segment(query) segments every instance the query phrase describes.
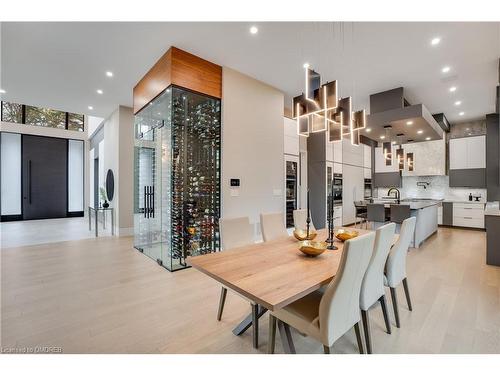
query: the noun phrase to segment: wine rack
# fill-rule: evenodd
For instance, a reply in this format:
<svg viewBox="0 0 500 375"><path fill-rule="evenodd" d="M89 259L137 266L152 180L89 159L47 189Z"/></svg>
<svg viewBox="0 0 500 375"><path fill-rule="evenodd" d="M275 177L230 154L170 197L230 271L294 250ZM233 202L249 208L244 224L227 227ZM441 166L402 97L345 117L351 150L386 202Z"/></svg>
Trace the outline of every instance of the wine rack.
<svg viewBox="0 0 500 375"><path fill-rule="evenodd" d="M152 108L145 107L153 116L162 114L165 118L157 130L163 135L154 137L155 142L161 142L157 149L162 150L162 172L161 185L155 191L160 191L164 196L160 200L163 233L161 259L155 259L171 271L187 267L185 260L189 256L194 256L218 251L220 247L218 220L220 216L220 164L221 150L220 101L221 100L173 86L172 86L167 90L168 94L154 100ZM154 102L159 100L165 101L161 108L167 108L164 114Z"/></svg>

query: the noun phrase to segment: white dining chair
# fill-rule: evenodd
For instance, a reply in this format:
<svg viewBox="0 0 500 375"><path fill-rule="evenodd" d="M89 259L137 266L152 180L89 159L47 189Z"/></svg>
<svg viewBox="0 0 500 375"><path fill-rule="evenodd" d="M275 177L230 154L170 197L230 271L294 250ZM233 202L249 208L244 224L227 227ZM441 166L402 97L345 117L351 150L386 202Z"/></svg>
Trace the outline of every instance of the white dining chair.
<svg viewBox="0 0 500 375"><path fill-rule="evenodd" d="M293 211L294 228L297 229L302 230L306 230L307 213L307 209L299 209ZM315 230L315 228L311 217L310 219L310 228L311 230Z"/></svg>
<svg viewBox="0 0 500 375"><path fill-rule="evenodd" d="M285 226L284 221L284 217L283 213L279 212L273 213L260 213L260 220L261 230L264 242L270 241L278 238L288 236L288 233Z"/></svg>
<svg viewBox="0 0 500 375"><path fill-rule="evenodd" d="M375 233L371 232L345 242L344 248L336 275L323 292L318 290L288 305L282 309L271 312L269 323L268 353L274 353L276 329L276 322L280 331L285 350L294 354L295 350L289 326L293 326L300 332L317 340L323 344L325 354L330 354L330 348L336 340L342 336L354 326L356 334L359 352L363 354L363 347L359 325L360 317L359 299L362 281L372 254L375 237Z"/></svg>
<svg viewBox="0 0 500 375"><path fill-rule="evenodd" d="M374 246L373 253L361 286L360 299L360 306L367 353L372 354L372 346L370 330L369 315L369 310L379 302L381 306L386 327L387 333L391 333L386 301L384 283L384 269L386 262L394 237L396 227L396 223L389 223L377 228Z"/></svg>
<svg viewBox="0 0 500 375"><path fill-rule="evenodd" d="M253 236L253 230L248 217L240 217L236 218L220 218L219 222L222 250L228 250L248 245L254 243ZM221 320L227 293L227 288L222 286L219 303L219 306L217 316L217 321Z"/></svg>
<svg viewBox="0 0 500 375"><path fill-rule="evenodd" d="M408 251L414 235L416 221L416 217L411 217L404 220L401 226L399 238L395 245L392 248L387 259L386 266L386 276L384 280L385 285L389 287L395 316L396 326L400 329L400 323L396 292L396 287L402 283L403 285L409 310L412 311L412 306L409 291L406 272L406 260Z"/></svg>

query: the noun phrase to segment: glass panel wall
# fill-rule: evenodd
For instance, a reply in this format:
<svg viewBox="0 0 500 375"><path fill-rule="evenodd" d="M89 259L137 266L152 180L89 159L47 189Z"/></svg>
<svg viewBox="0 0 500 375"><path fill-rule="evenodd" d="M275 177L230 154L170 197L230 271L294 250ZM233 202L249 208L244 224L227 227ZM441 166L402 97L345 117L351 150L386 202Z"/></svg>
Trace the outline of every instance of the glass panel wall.
<svg viewBox="0 0 500 375"><path fill-rule="evenodd" d="M25 123L29 125L58 128L62 129L66 129L66 113L59 111L50 109L42 108L31 106L26 106L26 116Z"/></svg>
<svg viewBox="0 0 500 375"><path fill-rule="evenodd" d="M187 267L186 257L220 250L218 221L220 214L220 100L175 87L170 87L137 114L135 120L135 247L157 261L171 271Z"/></svg>

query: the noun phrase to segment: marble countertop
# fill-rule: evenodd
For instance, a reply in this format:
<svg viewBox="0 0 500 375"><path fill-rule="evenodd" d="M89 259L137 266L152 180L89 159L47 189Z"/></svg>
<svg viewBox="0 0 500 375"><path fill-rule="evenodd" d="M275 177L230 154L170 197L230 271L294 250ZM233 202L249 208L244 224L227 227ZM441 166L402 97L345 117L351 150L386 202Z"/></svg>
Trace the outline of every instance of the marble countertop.
<svg viewBox="0 0 500 375"><path fill-rule="evenodd" d="M499 203L497 202L488 202L486 205L485 211L485 215L494 216L500 216L500 210Z"/></svg>
<svg viewBox="0 0 500 375"><path fill-rule="evenodd" d="M437 205L441 202L438 200L419 200L421 201L413 200L404 200L404 199L400 201L400 205L410 205L410 209L413 210L417 210ZM384 204L386 207L390 207L391 204L396 204L396 202L392 202L385 200L374 200L374 203Z"/></svg>

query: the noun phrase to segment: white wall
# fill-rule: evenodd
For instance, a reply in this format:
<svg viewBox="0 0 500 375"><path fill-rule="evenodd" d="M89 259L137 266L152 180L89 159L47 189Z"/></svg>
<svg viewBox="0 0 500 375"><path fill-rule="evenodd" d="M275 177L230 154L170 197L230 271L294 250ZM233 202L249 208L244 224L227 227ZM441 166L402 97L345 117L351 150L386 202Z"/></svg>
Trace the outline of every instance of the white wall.
<svg viewBox="0 0 500 375"><path fill-rule="evenodd" d="M276 89L266 84L229 68L223 66L222 147L222 217L249 216L252 223L259 224L259 213L264 212L283 211L284 203L283 185L284 177L283 105L283 93ZM242 181L240 188L232 191L229 185L230 178L238 178ZM256 225L257 233L260 227Z"/></svg>

